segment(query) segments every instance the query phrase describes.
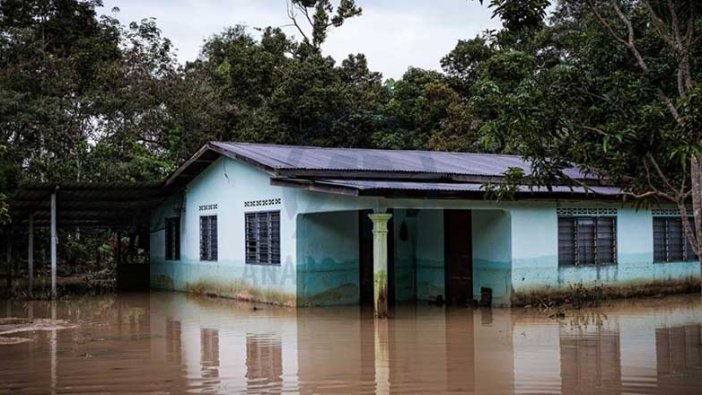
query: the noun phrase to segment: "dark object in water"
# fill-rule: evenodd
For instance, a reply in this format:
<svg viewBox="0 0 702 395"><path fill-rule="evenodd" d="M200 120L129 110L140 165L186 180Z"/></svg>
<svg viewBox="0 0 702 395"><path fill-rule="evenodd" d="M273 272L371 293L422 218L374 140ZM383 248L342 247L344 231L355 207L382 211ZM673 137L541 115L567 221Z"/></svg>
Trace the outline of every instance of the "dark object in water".
<svg viewBox="0 0 702 395"><path fill-rule="evenodd" d="M437 295L434 300L429 301L429 304L432 305L439 306L443 306L445 303L445 299L444 301L443 295Z"/></svg>
<svg viewBox="0 0 702 395"><path fill-rule="evenodd" d="M549 318L554 319L560 319L558 320L565 318L565 312L561 310L558 311L549 315Z"/></svg>
<svg viewBox="0 0 702 395"><path fill-rule="evenodd" d="M479 304L482 307L491 307L492 305L492 289L490 288L485 287L481 287L481 296Z"/></svg>

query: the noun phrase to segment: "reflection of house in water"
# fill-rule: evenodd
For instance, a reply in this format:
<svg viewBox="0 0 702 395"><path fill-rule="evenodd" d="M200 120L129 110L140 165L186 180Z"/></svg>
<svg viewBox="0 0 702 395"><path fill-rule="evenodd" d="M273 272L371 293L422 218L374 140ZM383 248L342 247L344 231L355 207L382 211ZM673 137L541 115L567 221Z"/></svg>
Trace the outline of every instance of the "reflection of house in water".
<svg viewBox="0 0 702 395"><path fill-rule="evenodd" d="M211 378L219 376L219 331L216 329L203 328L201 331L201 363L202 373L204 378Z"/></svg>
<svg viewBox="0 0 702 395"><path fill-rule="evenodd" d="M166 356L169 361L180 361L182 352L181 349L181 322L168 319L166 321Z"/></svg>
<svg viewBox="0 0 702 395"><path fill-rule="evenodd" d="M669 328L657 328L655 334L656 339L657 360L658 384L668 384L673 385L681 375L691 374L693 370L699 371L702 367L702 325L692 325L680 326Z"/></svg>
<svg viewBox="0 0 702 395"><path fill-rule="evenodd" d="M621 383L621 367L619 333L612 331L598 329L591 333L579 334L575 336L562 333L560 339L562 388L575 390L586 387L593 387L613 389L618 387Z"/></svg>
<svg viewBox="0 0 702 395"><path fill-rule="evenodd" d="M164 347L152 350L165 356L164 360L182 358L182 380L196 381L204 387L218 392L323 393L332 391L369 393L384 389L392 392L517 393L674 392L681 379L702 381L702 328L697 307L668 310L649 308L625 308L599 315L571 310L564 321L549 319L542 312L515 310L482 310L426 308L399 308L392 320L374 320L355 308L292 310L269 308L253 313L249 306L232 305L178 295L176 303L168 302L152 306L152 327L165 333Z"/></svg>
<svg viewBox="0 0 702 395"><path fill-rule="evenodd" d="M278 335L270 334L246 334L246 364L247 370L246 375L247 385L247 389L251 391L265 389L267 393L280 393L283 373L281 340Z"/></svg>

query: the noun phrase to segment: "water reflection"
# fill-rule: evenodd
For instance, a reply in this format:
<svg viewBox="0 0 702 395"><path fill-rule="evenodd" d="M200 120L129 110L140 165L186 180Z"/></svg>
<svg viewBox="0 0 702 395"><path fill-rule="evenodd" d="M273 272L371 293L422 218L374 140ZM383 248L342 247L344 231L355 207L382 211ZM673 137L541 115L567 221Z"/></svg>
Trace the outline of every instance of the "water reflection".
<svg viewBox="0 0 702 395"><path fill-rule="evenodd" d="M215 329L203 328L201 331L201 356L200 360L202 376L204 378L214 378L219 377L219 331Z"/></svg>
<svg viewBox="0 0 702 395"><path fill-rule="evenodd" d="M251 392L264 390L268 393L280 394L282 387L282 375L283 373L281 340L279 336L274 334L247 334L246 339L246 368L247 390Z"/></svg>
<svg viewBox="0 0 702 395"><path fill-rule="evenodd" d="M550 319L544 312L524 310L450 310L416 307L398 308L394 320L378 321L356 308L292 310L267 306L254 310L250 304L192 297L183 294L155 293L54 302L6 303L6 316L66 319L79 325L76 329L19 334L33 338L34 342L0 347L0 392L106 392L313 393L652 393L697 393L702 385L702 303L698 296L620 303L601 308L569 313L564 320Z"/></svg>
<svg viewBox="0 0 702 395"><path fill-rule="evenodd" d="M562 388L576 390L583 388L606 388L611 391L620 392L621 374L620 368L621 364L619 334L620 333L599 328L591 333L582 333L575 336L568 333L561 333L560 342Z"/></svg>
<svg viewBox="0 0 702 395"><path fill-rule="evenodd" d="M693 376L698 375L702 368L702 325L687 325L668 328L659 328L655 330L657 356L656 360L657 372L657 381L664 384L668 387L674 387L679 381L679 377Z"/></svg>

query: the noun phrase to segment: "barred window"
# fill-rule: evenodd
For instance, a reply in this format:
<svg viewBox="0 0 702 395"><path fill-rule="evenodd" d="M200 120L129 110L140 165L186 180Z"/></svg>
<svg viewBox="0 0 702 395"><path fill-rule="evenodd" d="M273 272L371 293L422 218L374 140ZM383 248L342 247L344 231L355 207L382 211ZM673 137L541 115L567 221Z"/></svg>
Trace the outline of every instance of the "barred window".
<svg viewBox="0 0 702 395"><path fill-rule="evenodd" d="M200 260L205 261L217 261L217 216L200 216Z"/></svg>
<svg viewBox="0 0 702 395"><path fill-rule="evenodd" d="M165 256L166 260L180 260L180 218L167 218L165 221Z"/></svg>
<svg viewBox="0 0 702 395"><path fill-rule="evenodd" d="M697 259L688 241L683 228L683 224L680 217L653 217L653 224L654 262L675 262L693 260Z"/></svg>
<svg viewBox="0 0 702 395"><path fill-rule="evenodd" d="M582 217L576 216L570 217L564 216L558 218L558 236L559 266L599 265L616 264L616 218L607 216L589 217Z"/></svg>
<svg viewBox="0 0 702 395"><path fill-rule="evenodd" d="M266 212L251 212L245 214L245 233L246 255L245 260L246 264L276 265L280 265L280 211L268 211Z"/></svg>

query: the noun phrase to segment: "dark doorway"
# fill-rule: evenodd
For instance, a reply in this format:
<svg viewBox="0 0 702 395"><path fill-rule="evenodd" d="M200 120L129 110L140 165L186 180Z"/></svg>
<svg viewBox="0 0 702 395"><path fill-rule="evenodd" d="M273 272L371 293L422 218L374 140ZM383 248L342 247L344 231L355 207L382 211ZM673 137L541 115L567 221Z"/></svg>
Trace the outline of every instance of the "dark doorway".
<svg viewBox="0 0 702 395"><path fill-rule="evenodd" d="M473 298L472 236L471 231L471 212L468 210L444 210L444 217L445 263L445 281L446 299L449 304L464 305L468 304Z"/></svg>
<svg viewBox="0 0 702 395"><path fill-rule="evenodd" d="M361 305L372 306L374 289L373 288L373 236L372 231L373 227L372 222L368 216L374 212L371 210L363 210L359 212L359 277L360 299ZM394 305L395 299L394 260L394 223L392 217L388 223L388 299L391 306ZM387 213L393 213L389 209Z"/></svg>

